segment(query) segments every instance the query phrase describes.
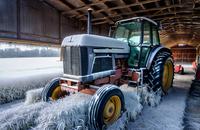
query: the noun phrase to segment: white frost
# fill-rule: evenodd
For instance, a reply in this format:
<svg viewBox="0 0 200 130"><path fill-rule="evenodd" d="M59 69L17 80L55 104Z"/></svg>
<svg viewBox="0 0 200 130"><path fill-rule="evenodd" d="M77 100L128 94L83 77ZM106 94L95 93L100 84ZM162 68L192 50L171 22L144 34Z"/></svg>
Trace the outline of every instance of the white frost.
<svg viewBox="0 0 200 130"><path fill-rule="evenodd" d="M25 103L26 105L38 102L39 101L41 101L41 96L43 88L38 88L40 89L36 89L30 90L26 92Z"/></svg>
<svg viewBox="0 0 200 130"><path fill-rule="evenodd" d="M0 122L1 124L0 129L17 129L15 130L24 129L32 129L36 130L38 129L42 130L49 129L55 129L59 130L70 129L82 130L89 129L88 116L88 104L92 96L80 93L74 94L63 99L61 99L55 102L45 103L46 102L36 102L40 96L42 88L40 89L32 90L27 93L26 104L29 104L35 101L36 103L29 105L23 105L16 108L11 108L0 113ZM136 119L137 115L141 113L143 107L141 101L140 95L137 91L137 88L128 87L127 85L122 85L120 88L124 94L126 111L122 115L114 124L108 126L107 130L120 130L126 128L129 121L133 121Z"/></svg>
<svg viewBox="0 0 200 130"><path fill-rule="evenodd" d="M139 89L140 96L141 98L141 102L144 104L148 104L148 105L153 107L154 106L160 105L158 104L160 103L162 96L162 90L160 89L156 92L151 91L153 90L149 91L148 90L148 85L144 85L143 87Z"/></svg>
<svg viewBox="0 0 200 130"><path fill-rule="evenodd" d="M54 58L49 58L45 57L41 58L42 57L37 57L35 58L0 58L0 91L0 104L7 103L15 100L22 99L26 96L25 95L26 91L37 88L40 88L45 86L47 82L56 77L60 76L62 73L62 62L60 62L58 57Z"/></svg>
<svg viewBox="0 0 200 130"><path fill-rule="evenodd" d="M12 108L8 110L6 110L0 113L0 122L1 124L0 129L2 130L9 129L13 129L17 130L22 129L33 129L38 130L38 129L42 130L47 129L71 129L82 128L86 127L87 115L88 102L89 102L90 95L86 95L81 93L79 94L74 94L70 96L52 103L41 102L29 105L26 105L20 106L16 108Z"/></svg>

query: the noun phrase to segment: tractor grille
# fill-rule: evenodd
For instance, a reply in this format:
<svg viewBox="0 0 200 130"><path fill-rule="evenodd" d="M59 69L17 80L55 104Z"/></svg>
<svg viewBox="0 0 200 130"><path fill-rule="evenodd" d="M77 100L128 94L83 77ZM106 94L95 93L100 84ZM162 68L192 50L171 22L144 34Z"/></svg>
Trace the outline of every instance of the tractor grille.
<svg viewBox="0 0 200 130"><path fill-rule="evenodd" d="M104 58L97 58L95 61L93 69L93 73L100 72L108 70L112 70L113 69L112 62L112 58L108 57Z"/></svg>
<svg viewBox="0 0 200 130"><path fill-rule="evenodd" d="M65 47L64 52L63 60L64 74L75 75L87 75L88 67L88 55L87 48L85 47Z"/></svg>

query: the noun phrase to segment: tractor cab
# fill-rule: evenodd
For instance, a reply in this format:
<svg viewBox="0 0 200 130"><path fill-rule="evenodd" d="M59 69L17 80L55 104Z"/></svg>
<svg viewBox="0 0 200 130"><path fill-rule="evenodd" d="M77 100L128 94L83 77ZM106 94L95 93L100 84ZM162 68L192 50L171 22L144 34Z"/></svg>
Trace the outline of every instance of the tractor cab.
<svg viewBox="0 0 200 130"><path fill-rule="evenodd" d="M135 17L135 18L124 20L117 22L117 27L114 34L114 38L121 41L125 42L129 45L130 49L130 53L129 57L128 62L129 67L134 68L145 68L147 64L147 61L149 57L149 54L154 47L160 45L160 41L158 31L158 27L157 23L147 18L143 17Z"/></svg>

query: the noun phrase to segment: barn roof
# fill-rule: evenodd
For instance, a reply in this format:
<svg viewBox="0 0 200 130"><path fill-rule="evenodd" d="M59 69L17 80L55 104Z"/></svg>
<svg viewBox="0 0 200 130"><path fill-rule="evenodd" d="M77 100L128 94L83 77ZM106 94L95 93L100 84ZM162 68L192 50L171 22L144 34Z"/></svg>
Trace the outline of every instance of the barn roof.
<svg viewBox="0 0 200 130"><path fill-rule="evenodd" d="M88 7L93 9L93 14L92 12L93 17L92 21L94 25L106 24L113 25L116 21L124 19L133 17L142 16L153 19L154 20L162 25L163 31L161 31L161 38L163 42L172 46L181 42L180 39L186 42L195 46L199 45L200 35L200 0L42 0L51 5L60 11L67 17L77 19L81 21L87 21L87 16L86 16Z"/></svg>

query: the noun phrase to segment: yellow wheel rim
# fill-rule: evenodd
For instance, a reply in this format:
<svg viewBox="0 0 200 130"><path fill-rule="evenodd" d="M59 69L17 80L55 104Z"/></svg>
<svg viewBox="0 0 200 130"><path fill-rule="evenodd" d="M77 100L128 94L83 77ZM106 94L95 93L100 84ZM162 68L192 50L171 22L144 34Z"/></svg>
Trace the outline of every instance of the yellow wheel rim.
<svg viewBox="0 0 200 130"><path fill-rule="evenodd" d="M110 124L116 121L119 117L121 113L121 101L119 97L117 96L112 96L107 102L104 108L103 113L103 120L105 124Z"/></svg>
<svg viewBox="0 0 200 130"><path fill-rule="evenodd" d="M171 60L167 60L164 65L164 69L162 83L162 87L163 91L167 92L168 90L171 86L171 85L173 78L173 62L172 64Z"/></svg>
<svg viewBox="0 0 200 130"><path fill-rule="evenodd" d="M63 95L63 91L61 90L61 86L57 86L53 91L51 97L52 100L56 100L62 97Z"/></svg>

